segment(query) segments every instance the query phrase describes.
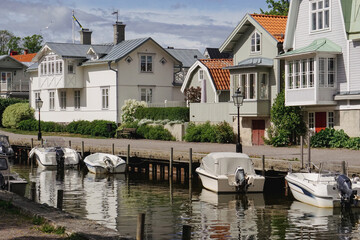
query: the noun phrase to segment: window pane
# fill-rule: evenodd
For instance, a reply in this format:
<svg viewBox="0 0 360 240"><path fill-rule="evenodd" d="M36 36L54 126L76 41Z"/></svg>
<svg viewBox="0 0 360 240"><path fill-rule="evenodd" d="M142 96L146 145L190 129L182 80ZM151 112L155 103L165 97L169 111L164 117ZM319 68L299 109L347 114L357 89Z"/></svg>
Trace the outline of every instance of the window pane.
<svg viewBox="0 0 360 240"><path fill-rule="evenodd" d="M255 99L256 97L256 89L255 74L249 74L249 89L250 87L249 92L249 98L251 99Z"/></svg>
<svg viewBox="0 0 360 240"><path fill-rule="evenodd" d="M318 4L318 10L323 9L323 1L319 1Z"/></svg>
<svg viewBox="0 0 360 240"><path fill-rule="evenodd" d="M240 83L241 88L242 89L240 89L243 94L244 98L244 99L248 99L247 83L247 76L246 74L242 74L241 77L241 85Z"/></svg>
<svg viewBox="0 0 360 240"><path fill-rule="evenodd" d="M314 113L309 113L308 115L309 127L310 129L314 129Z"/></svg>
<svg viewBox="0 0 360 240"><path fill-rule="evenodd" d="M313 87L314 85L314 60L315 59L311 58L309 60L309 87Z"/></svg>
<svg viewBox="0 0 360 240"><path fill-rule="evenodd" d="M318 12L318 29L323 29L323 12Z"/></svg>
<svg viewBox="0 0 360 240"><path fill-rule="evenodd" d="M328 8L329 6L329 0L325 0L325 6L323 7Z"/></svg>
<svg viewBox="0 0 360 240"><path fill-rule="evenodd" d="M301 72L302 76L302 86L303 88L307 88L307 60L302 60L301 66L302 70Z"/></svg>
<svg viewBox="0 0 360 240"><path fill-rule="evenodd" d="M316 10L317 9L316 4L317 3L312 3L312 10Z"/></svg>
<svg viewBox="0 0 360 240"><path fill-rule="evenodd" d="M317 28L317 14L316 13L312 13L312 30L316 30Z"/></svg>
<svg viewBox="0 0 360 240"><path fill-rule="evenodd" d="M325 85L325 59L323 58L319 58L319 85L320 87L324 87Z"/></svg>
<svg viewBox="0 0 360 240"><path fill-rule="evenodd" d="M289 62L288 67L288 83L289 89L292 89L293 87L293 62Z"/></svg>
<svg viewBox="0 0 360 240"><path fill-rule="evenodd" d="M324 28L329 28L329 10L325 10L327 11L324 11Z"/></svg>
<svg viewBox="0 0 360 240"><path fill-rule="evenodd" d="M267 74L261 74L260 85L260 99L268 99L268 79Z"/></svg>
<svg viewBox="0 0 360 240"><path fill-rule="evenodd" d="M300 61L296 61L295 64L294 75L295 73L295 87L298 88L300 87Z"/></svg>

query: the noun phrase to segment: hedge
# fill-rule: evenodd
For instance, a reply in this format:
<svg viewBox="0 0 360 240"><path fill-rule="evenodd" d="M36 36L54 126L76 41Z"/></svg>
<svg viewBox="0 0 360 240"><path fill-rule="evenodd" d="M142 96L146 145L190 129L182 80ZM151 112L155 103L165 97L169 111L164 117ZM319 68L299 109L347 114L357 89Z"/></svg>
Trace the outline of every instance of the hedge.
<svg viewBox="0 0 360 240"><path fill-rule="evenodd" d="M136 131L137 136L147 139L157 140L174 141L175 139L167 129L166 129L162 126L161 126L142 125L138 127Z"/></svg>
<svg viewBox="0 0 360 240"><path fill-rule="evenodd" d="M21 99L15 98L0 98L0 119L2 119L2 117L3 113L8 106L18 103L28 103L28 100ZM2 122L2 120L0 123L1 127L2 125L3 127Z"/></svg>
<svg viewBox="0 0 360 240"><path fill-rule="evenodd" d="M184 140L188 142L203 142L224 143L232 143L234 138L234 135L233 130L230 125L226 122L223 122L215 125L211 125L210 122L207 122L203 124L199 124L195 125L194 123L190 123L187 129L186 133L184 137Z"/></svg>
<svg viewBox="0 0 360 240"><path fill-rule="evenodd" d="M41 127L41 131L48 132L64 132L66 131L66 127L63 125L58 123L52 122L48 122L40 121ZM19 123L18 129L26 131L38 131L38 124L39 124L38 120L34 119L27 119L29 120L24 120Z"/></svg>
<svg viewBox="0 0 360 240"><path fill-rule="evenodd" d="M359 137L355 137L351 138L341 129L340 130L336 130L332 128L324 128L326 129L322 130L311 137L311 147L320 148L346 148L355 150L359 150L360 148L360 139Z"/></svg>
<svg viewBox="0 0 360 240"><path fill-rule="evenodd" d="M138 108L135 113L134 116L135 118L140 120L143 119L161 120L168 119L172 121L177 120L183 121L185 122L189 122L189 117L190 111L189 113L189 108L185 107L177 107L159 108L151 107L149 108Z"/></svg>

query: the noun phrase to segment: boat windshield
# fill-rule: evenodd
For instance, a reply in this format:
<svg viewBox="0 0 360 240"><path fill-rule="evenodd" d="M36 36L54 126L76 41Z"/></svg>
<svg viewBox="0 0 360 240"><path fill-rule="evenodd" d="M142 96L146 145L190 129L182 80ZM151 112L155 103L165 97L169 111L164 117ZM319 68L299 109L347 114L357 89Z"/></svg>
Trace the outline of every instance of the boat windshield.
<svg viewBox="0 0 360 240"><path fill-rule="evenodd" d="M66 142L64 138L60 138L56 137L58 138L47 138L44 142L43 144L45 148L63 147L66 147Z"/></svg>
<svg viewBox="0 0 360 240"><path fill-rule="evenodd" d="M10 144L9 141L8 136L0 135L0 142L3 146L8 148L9 146L10 148Z"/></svg>
<svg viewBox="0 0 360 240"><path fill-rule="evenodd" d="M1 159L0 157L0 170L7 170L8 168L8 166L7 159L2 157Z"/></svg>

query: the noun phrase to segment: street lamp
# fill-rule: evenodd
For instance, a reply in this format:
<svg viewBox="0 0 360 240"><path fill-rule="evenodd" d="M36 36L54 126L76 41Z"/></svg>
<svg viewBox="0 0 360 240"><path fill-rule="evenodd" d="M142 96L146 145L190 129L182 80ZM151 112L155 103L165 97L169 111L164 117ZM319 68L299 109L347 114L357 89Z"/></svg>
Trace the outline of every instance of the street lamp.
<svg viewBox="0 0 360 240"><path fill-rule="evenodd" d="M240 142L240 107L243 103L243 96L240 90L240 88L238 88L232 97L234 102L234 104L237 108L237 112L238 126L238 131L236 147L236 152L238 152L242 153L242 146Z"/></svg>
<svg viewBox="0 0 360 240"><path fill-rule="evenodd" d="M39 128L38 136L38 140L40 141L42 137L41 131L40 120L40 110L43 104L43 102L40 97L40 95L38 99L36 99L36 108L38 109L39 115L39 125L38 130Z"/></svg>

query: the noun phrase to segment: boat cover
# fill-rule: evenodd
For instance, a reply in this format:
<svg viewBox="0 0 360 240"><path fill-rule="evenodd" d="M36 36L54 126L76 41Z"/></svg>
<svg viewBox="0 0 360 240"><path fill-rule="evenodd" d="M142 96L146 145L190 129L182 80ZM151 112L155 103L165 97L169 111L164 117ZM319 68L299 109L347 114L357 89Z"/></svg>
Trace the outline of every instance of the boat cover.
<svg viewBox="0 0 360 240"><path fill-rule="evenodd" d="M224 152L214 152L216 153L211 153L206 156L202 159L202 168L208 173L214 175L227 175L234 174L237 167L242 167L246 174L256 174L252 162L248 155L242 153Z"/></svg>

